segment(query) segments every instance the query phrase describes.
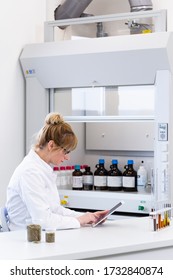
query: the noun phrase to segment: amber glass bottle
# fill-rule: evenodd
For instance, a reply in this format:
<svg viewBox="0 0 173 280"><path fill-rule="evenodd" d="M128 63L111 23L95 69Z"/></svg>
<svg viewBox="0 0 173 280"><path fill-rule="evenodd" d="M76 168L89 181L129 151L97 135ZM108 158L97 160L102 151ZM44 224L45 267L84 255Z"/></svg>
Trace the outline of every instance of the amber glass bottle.
<svg viewBox="0 0 173 280"><path fill-rule="evenodd" d="M80 169L80 165L75 165L75 169L72 174L72 189L75 190L83 190L83 186L82 173Z"/></svg>
<svg viewBox="0 0 173 280"><path fill-rule="evenodd" d="M128 160L127 165L125 167L125 171L123 173L123 190L128 192L133 191L137 191L137 172L138 171L134 170L133 165L134 164L133 160Z"/></svg>
<svg viewBox="0 0 173 280"><path fill-rule="evenodd" d="M103 160L105 159L99 159L99 163L96 166L97 169L95 170L94 175L94 189L97 190L105 190L109 189L107 187L107 175L108 173L104 166L105 161Z"/></svg>
<svg viewBox="0 0 173 280"><path fill-rule="evenodd" d="M108 190L113 191L121 191L122 189L122 173L118 168L118 160L112 160L112 165L110 165L110 170L108 172L107 180L107 184Z"/></svg>
<svg viewBox="0 0 173 280"><path fill-rule="evenodd" d="M83 189L86 190L92 190L93 188L93 174L90 169L90 166L86 166L85 169L85 171L83 173Z"/></svg>

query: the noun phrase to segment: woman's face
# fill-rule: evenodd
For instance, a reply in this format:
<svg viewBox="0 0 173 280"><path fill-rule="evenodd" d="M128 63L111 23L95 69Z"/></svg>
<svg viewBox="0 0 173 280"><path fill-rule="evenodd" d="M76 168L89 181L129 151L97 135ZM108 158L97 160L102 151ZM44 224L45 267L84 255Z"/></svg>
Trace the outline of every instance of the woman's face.
<svg viewBox="0 0 173 280"><path fill-rule="evenodd" d="M69 160L70 158L70 154L69 156L70 151L65 150L67 149L61 148L57 148L54 142L50 143L52 141L49 141L48 145L49 151L48 155L49 153L48 159L49 163L53 164L54 165L59 165L65 161L65 160Z"/></svg>

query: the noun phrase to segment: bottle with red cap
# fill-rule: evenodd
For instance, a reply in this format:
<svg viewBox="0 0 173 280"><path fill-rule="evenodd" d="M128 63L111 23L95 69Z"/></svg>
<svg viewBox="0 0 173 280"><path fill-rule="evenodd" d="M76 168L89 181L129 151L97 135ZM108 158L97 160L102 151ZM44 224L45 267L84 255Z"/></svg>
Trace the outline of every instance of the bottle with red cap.
<svg viewBox="0 0 173 280"><path fill-rule="evenodd" d="M66 179L66 175L65 166L61 166L60 169L60 187L64 189L65 188L66 188L67 183Z"/></svg>
<svg viewBox="0 0 173 280"><path fill-rule="evenodd" d="M67 188L69 189L71 187L72 183L72 173L71 166L66 166L66 180Z"/></svg>
<svg viewBox="0 0 173 280"><path fill-rule="evenodd" d="M60 172L59 167L55 166L53 169L56 174L56 185L58 189L60 186Z"/></svg>

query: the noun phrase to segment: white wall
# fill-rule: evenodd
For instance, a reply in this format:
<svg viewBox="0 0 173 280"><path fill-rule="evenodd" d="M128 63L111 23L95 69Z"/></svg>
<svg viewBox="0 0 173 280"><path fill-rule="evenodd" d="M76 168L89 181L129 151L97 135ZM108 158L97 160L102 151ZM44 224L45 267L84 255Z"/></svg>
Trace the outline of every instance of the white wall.
<svg viewBox="0 0 173 280"><path fill-rule="evenodd" d="M19 64L19 60L18 59L23 46L28 43L40 42L43 41L43 22L46 20L53 20L53 11L58 4L62 2L61 0L15 0L11 1L1 1L0 16L0 79L1 83L0 106L0 125L1 129L0 144L0 155L1 159L0 164L0 205L5 202L6 194L6 187L14 169L22 159L24 154L24 81ZM87 7L87 12L97 15L101 14L129 12L130 9L128 0L95 0ZM168 30L173 30L173 18L171 14L173 3L171 0L157 1L159 0L153 0L154 9L168 9Z"/></svg>
<svg viewBox="0 0 173 280"><path fill-rule="evenodd" d="M24 94L24 81L18 59L23 46L28 43L41 42L43 41L43 23L46 18L46 0L14 0L12 1L1 1L0 10L0 125L1 129L0 138L0 206L5 202L6 194L6 187L14 169L22 159L24 154Z"/></svg>
<svg viewBox="0 0 173 280"><path fill-rule="evenodd" d="M167 9L167 30L169 31L173 31L173 20L172 13L173 5L173 1L171 0L164 0L160 1L156 0L152 0L153 5L153 9L157 10L162 9Z"/></svg>

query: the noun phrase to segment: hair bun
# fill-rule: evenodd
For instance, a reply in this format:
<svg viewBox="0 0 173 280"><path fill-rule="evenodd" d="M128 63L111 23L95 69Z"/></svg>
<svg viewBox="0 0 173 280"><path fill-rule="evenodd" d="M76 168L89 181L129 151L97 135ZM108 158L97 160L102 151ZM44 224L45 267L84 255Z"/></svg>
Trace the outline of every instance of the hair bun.
<svg viewBox="0 0 173 280"><path fill-rule="evenodd" d="M60 114L55 113L51 113L47 115L45 120L45 124L50 125L55 125L62 124L64 123L64 119L63 118Z"/></svg>

